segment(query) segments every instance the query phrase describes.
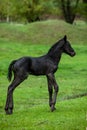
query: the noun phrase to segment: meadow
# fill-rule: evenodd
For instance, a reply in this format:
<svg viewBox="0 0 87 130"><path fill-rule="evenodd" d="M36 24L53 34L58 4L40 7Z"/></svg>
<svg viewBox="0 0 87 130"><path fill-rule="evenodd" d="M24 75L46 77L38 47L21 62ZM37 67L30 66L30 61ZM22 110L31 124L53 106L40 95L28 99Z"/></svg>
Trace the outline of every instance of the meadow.
<svg viewBox="0 0 87 130"><path fill-rule="evenodd" d="M46 21L28 24L22 25L24 24L8 23L0 23L0 130L39 130L37 129L44 130L86 130L87 126L87 23L81 21L77 21L72 25L68 24L63 21L57 20L50 20ZM59 86L59 93L57 98L57 102L56 106L57 110L51 113L48 103L48 94L47 81L45 76L29 76L29 78L17 87L14 92L14 113L10 116L5 114L4 109L7 94L7 90L9 83L7 79L7 70L10 62L13 60L23 56L32 56L36 57L39 56L44 55L55 42L62 38L66 33L68 39L76 52L76 56L73 58L63 53L59 66L59 68L55 75L57 82Z"/></svg>

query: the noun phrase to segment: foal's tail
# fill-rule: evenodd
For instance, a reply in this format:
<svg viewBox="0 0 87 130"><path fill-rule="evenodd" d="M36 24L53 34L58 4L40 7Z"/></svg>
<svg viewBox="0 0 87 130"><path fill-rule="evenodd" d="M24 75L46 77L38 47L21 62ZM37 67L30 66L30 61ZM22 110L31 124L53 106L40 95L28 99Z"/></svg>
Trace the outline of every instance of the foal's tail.
<svg viewBox="0 0 87 130"><path fill-rule="evenodd" d="M12 75L12 68L14 64L16 61L17 60L15 60L11 62L8 68L8 73L7 77L9 81L11 81Z"/></svg>

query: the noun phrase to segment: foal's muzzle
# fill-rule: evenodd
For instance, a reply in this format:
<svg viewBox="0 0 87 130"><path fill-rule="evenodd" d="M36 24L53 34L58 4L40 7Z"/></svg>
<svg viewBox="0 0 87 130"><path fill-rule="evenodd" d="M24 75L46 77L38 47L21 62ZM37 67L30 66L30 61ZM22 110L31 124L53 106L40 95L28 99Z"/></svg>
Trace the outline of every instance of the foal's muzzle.
<svg viewBox="0 0 87 130"><path fill-rule="evenodd" d="M76 55L77 54L73 51L73 53L72 51L70 55L72 56L72 57Z"/></svg>

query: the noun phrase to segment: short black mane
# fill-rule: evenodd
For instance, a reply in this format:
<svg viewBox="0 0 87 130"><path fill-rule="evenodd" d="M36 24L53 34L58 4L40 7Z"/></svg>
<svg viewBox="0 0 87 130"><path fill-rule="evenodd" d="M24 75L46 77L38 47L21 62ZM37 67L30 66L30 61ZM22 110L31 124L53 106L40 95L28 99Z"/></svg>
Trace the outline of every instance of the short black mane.
<svg viewBox="0 0 87 130"><path fill-rule="evenodd" d="M62 39L58 41L49 49L48 54L50 55L56 52L57 49L60 48L60 44L63 39Z"/></svg>

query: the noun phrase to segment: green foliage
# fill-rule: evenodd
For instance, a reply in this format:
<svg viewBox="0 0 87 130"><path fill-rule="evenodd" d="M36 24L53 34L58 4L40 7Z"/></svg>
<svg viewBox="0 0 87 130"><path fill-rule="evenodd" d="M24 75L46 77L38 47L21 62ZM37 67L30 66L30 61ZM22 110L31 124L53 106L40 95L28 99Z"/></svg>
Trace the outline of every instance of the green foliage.
<svg viewBox="0 0 87 130"><path fill-rule="evenodd" d="M28 22L32 22L38 20L39 20L39 16L41 15L43 10L42 7L42 6L39 1L35 1L33 0L32 2L28 2L27 5L26 11L24 13L25 17L27 18Z"/></svg>
<svg viewBox="0 0 87 130"><path fill-rule="evenodd" d="M66 23L62 21L52 20L48 20L50 21L38 22L25 25L21 24L0 24L0 30L1 28L0 35L0 129L3 130L10 130L8 129L17 130L72 130L85 130L87 126L87 96L80 97L81 94L87 93L87 37L87 28L86 24L82 21L76 21L76 24L72 25ZM42 76L38 77L31 76L18 87L16 89L14 93L14 111L13 115L9 116L5 115L4 108L6 97L7 88L9 84L6 77L7 73L7 69L10 62L14 59L16 59L22 56L39 56L46 53L53 43L54 43L66 34L69 40L76 51L76 56L72 58L64 54L63 55L59 67L59 69L56 74L56 78L59 85L59 92L56 106L57 110L52 113L49 108L48 103L48 93L46 77ZM75 98L77 96L80 98Z"/></svg>
<svg viewBox="0 0 87 130"><path fill-rule="evenodd" d="M80 13L80 14L84 19L87 23L87 3L81 3L79 4L78 13Z"/></svg>
<svg viewBox="0 0 87 130"><path fill-rule="evenodd" d="M19 21L19 22L23 21L28 22L26 21L31 22L38 20L40 20L41 15L44 14L49 13L47 14L52 14L53 12L53 15L56 11L55 6L54 8L53 0L52 1L46 0L47 1L43 0L37 0L39 1L34 0L30 1L32 0L21 0L23 1L19 0L20 1L16 0L1 0L0 3L0 11L1 17L0 19L2 20L7 19L7 21Z"/></svg>
<svg viewBox="0 0 87 130"><path fill-rule="evenodd" d="M44 19L45 15L49 17L50 16L54 17L54 16L58 17L57 16L64 18L62 17L65 17L65 20L71 22L69 21L74 21L76 13L77 13L77 9L79 14L79 15L85 18L86 20L87 18L87 7L86 3L83 3L82 0L71 0L73 1L67 0L50 0L52 1L46 0L0 0L0 21L15 22L13 21L23 23L38 21ZM77 5L79 5L79 9L78 10ZM79 3L77 2L80 1Z"/></svg>

